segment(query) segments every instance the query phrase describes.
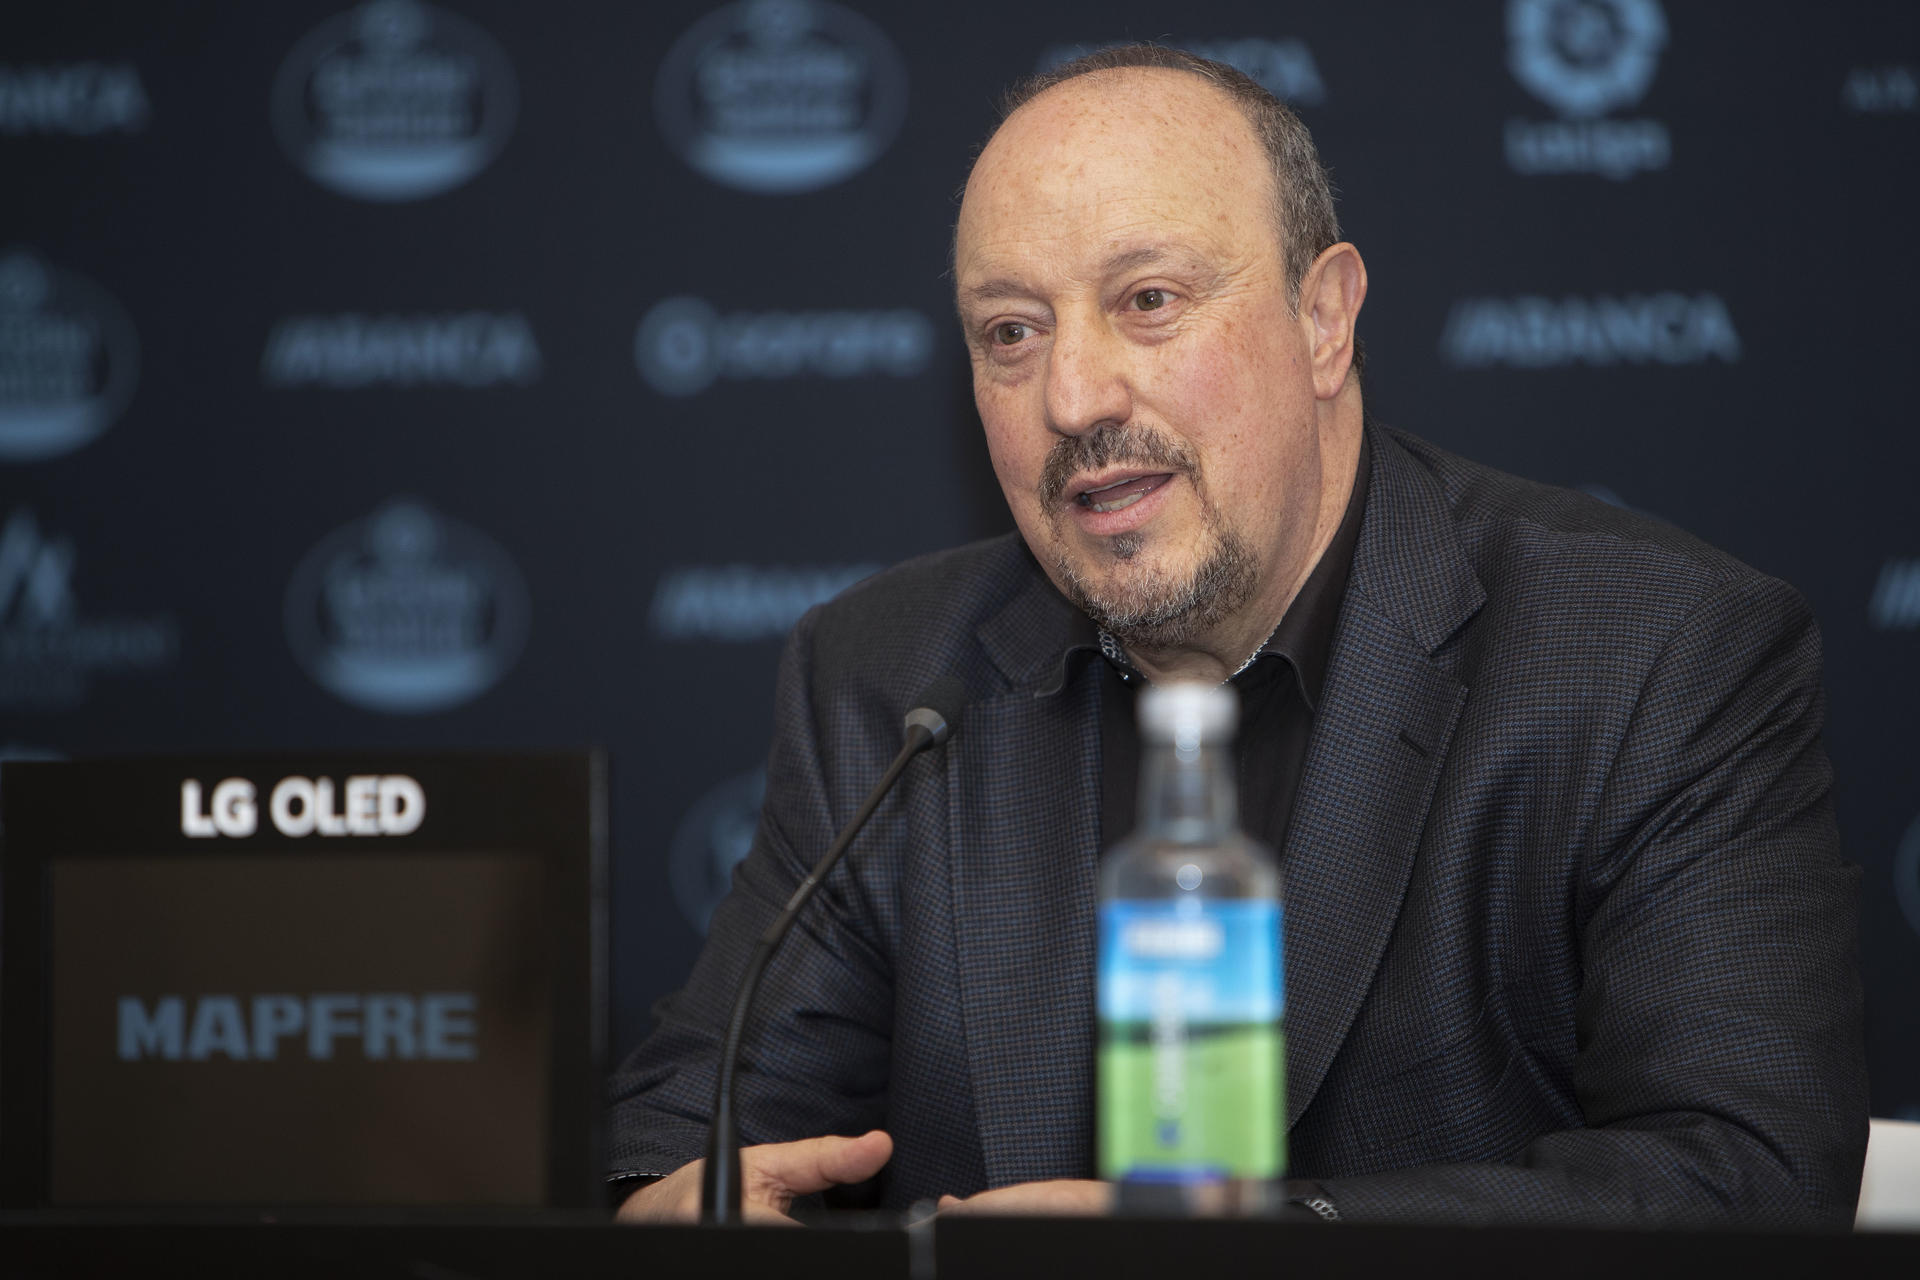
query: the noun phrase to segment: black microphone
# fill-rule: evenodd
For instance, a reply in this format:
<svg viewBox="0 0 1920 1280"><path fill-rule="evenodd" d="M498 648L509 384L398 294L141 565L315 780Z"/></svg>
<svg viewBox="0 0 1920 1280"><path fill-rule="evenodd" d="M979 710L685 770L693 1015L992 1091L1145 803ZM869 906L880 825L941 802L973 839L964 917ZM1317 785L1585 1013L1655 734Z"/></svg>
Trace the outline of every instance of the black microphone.
<svg viewBox="0 0 1920 1280"><path fill-rule="evenodd" d="M742 1185L733 1086L739 1051L754 995L767 965L797 917L898 780L912 758L925 748L947 742L969 695L963 683L951 674L936 679L905 718L905 742L870 794L813 869L796 888L782 911L759 938L738 988L718 1066L709 1141L702 1183L701 1220L703 1224L736 1225L742 1220Z"/></svg>

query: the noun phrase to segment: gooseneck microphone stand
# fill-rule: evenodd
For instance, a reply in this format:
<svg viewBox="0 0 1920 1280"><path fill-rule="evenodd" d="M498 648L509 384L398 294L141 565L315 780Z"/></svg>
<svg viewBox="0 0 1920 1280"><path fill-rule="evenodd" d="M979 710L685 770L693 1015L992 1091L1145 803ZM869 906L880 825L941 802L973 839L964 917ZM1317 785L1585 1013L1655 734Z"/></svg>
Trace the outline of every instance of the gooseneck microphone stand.
<svg viewBox="0 0 1920 1280"><path fill-rule="evenodd" d="M952 676L937 679L905 719L906 741L869 796L757 941L736 994L716 1075L715 1095L701 1190L701 1223L716 1225L737 1225L742 1219L742 1180L734 1097L734 1080L740 1047L760 978L797 917L877 809L914 756L926 748L946 742L966 697L965 688Z"/></svg>

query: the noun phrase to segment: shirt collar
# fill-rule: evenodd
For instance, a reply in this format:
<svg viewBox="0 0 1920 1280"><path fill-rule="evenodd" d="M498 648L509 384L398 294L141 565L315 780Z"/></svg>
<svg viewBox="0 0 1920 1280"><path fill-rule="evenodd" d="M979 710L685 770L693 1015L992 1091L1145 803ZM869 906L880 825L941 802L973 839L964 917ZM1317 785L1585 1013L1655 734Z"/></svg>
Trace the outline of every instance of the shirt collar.
<svg viewBox="0 0 1920 1280"><path fill-rule="evenodd" d="M1370 478L1369 440L1364 430L1355 478L1342 521L1310 575L1278 625L1247 666L1233 678L1240 683L1255 675L1270 657L1284 660L1295 676L1308 710L1316 709L1325 678L1335 627L1344 597L1363 518ZM1145 677L1128 662L1122 648L1077 610L1061 612L1059 632L1047 643L1059 656L1051 665L1054 675L1038 696L1061 692L1081 662L1097 655L1124 680L1144 683Z"/></svg>

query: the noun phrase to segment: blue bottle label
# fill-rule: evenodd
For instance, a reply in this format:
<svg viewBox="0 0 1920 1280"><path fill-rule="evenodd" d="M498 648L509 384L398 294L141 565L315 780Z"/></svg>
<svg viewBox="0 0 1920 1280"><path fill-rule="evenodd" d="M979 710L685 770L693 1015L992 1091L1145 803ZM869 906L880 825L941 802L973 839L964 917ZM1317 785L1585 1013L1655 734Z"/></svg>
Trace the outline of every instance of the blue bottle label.
<svg viewBox="0 0 1920 1280"><path fill-rule="evenodd" d="M1255 899L1108 902L1100 911L1098 1119L1100 1176L1159 1182L1189 1182L1231 1178L1279 1178L1285 1169L1282 919L1277 902Z"/></svg>

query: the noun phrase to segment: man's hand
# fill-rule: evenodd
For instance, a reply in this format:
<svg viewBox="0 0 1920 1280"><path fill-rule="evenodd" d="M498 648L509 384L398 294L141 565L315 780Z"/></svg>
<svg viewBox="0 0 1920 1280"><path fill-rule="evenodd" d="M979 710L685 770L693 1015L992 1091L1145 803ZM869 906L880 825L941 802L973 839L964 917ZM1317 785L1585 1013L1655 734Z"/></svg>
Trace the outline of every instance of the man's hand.
<svg viewBox="0 0 1920 1280"><path fill-rule="evenodd" d="M939 1214L1098 1216L1111 1212L1114 1188L1109 1182L1084 1180L1053 1180L1020 1184L984 1191L964 1199L949 1195L941 1197L938 1207Z"/></svg>
<svg viewBox="0 0 1920 1280"><path fill-rule="evenodd" d="M875 1175L892 1156L892 1140L885 1131L875 1130L856 1138L829 1136L793 1142L746 1147L741 1150L743 1218L749 1223L798 1226L786 1213L795 1197L837 1185L861 1182ZM618 1209L615 1220L630 1223L691 1223L698 1220L704 1159L699 1159L632 1193Z"/></svg>

